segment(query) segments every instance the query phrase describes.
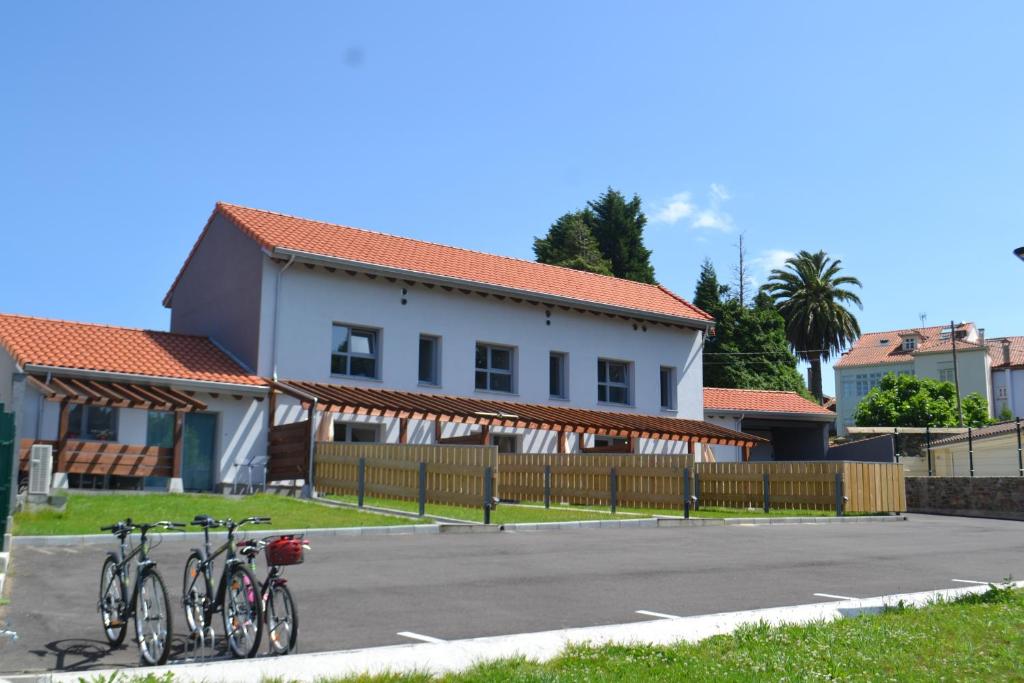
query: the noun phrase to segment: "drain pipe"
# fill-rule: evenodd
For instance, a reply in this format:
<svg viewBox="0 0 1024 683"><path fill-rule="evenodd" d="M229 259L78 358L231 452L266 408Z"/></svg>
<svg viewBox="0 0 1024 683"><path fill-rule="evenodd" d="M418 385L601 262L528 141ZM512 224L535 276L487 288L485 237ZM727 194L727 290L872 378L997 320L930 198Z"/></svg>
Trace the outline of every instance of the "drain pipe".
<svg viewBox="0 0 1024 683"><path fill-rule="evenodd" d="M279 325L279 303L281 283L285 272L290 268L295 259L295 255L291 255L285 265L281 268L275 281L273 331L272 354L272 378L275 382L278 381L278 355L277 351L278 347Z"/></svg>

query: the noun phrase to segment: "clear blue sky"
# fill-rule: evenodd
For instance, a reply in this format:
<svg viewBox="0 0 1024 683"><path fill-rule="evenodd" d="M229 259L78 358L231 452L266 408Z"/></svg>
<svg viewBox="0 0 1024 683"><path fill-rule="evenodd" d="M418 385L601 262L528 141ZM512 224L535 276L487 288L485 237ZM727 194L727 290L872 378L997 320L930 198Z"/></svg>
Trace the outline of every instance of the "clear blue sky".
<svg viewBox="0 0 1024 683"><path fill-rule="evenodd" d="M700 262L709 256L726 277L734 264L736 235L745 232L756 279L788 251L826 249L864 282L861 324L866 331L916 325L922 312L933 325L950 318L974 320L992 335L1024 334L1024 264L1011 256L1024 234L1024 3L762 2L518 3L57 3L9 2L0 7L0 201L3 206L0 311L164 329L169 315L159 302L217 199L522 257L553 220L611 186L641 196L652 219L647 236L660 282L690 298Z"/></svg>

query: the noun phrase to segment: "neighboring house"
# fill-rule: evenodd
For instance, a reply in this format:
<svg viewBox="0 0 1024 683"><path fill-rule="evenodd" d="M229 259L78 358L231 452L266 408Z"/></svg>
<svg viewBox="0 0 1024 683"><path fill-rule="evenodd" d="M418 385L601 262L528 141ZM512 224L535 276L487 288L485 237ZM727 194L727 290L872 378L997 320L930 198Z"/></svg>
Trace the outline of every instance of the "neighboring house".
<svg viewBox="0 0 1024 683"><path fill-rule="evenodd" d="M932 442L932 457L935 476L971 476L971 452L973 451L974 476L985 477L1011 477L1024 476L1021 466L1021 455L1020 451L1022 439L1019 423L1011 421L995 424L971 430L971 434L963 433Z"/></svg>
<svg viewBox="0 0 1024 683"><path fill-rule="evenodd" d="M210 336L262 377L349 387L450 395L479 399L701 421L703 417L701 353L704 335L713 324L711 316L662 287L227 204L218 204L163 303L171 309L171 331ZM686 442L640 438L636 445L597 434L569 433L567 445L557 444L555 431L496 425L489 438L503 449L550 453L557 448L629 447L640 452L681 452ZM339 410L331 424L318 427L321 439L398 441L401 425L396 417L371 418ZM428 443L435 437L429 421L420 420L404 435L410 443ZM290 422L300 415L296 401L280 401L274 420ZM473 431L470 424L444 423L442 438L464 436Z"/></svg>
<svg viewBox="0 0 1024 683"><path fill-rule="evenodd" d="M207 338L146 330L0 314L0 402L16 412L16 431L23 456L33 442L51 443L66 475L56 478L55 484L89 488L137 487L141 480L146 487L176 490L214 490L248 477L247 463L266 454L266 424L262 400L268 393L266 382L252 375Z"/></svg>
<svg viewBox="0 0 1024 683"><path fill-rule="evenodd" d="M944 381L954 382L953 342L947 325L881 332L863 334L834 366L836 382L838 429L840 435L845 435L847 427L853 426L856 407L871 389L879 385L882 377L889 373L914 375ZM956 356L960 396L978 392L992 408L992 380L990 350L984 338L984 330L968 322L956 326Z"/></svg>
<svg viewBox="0 0 1024 683"><path fill-rule="evenodd" d="M55 481L60 485L213 490L246 483L254 468L259 483L268 451L268 430L294 422L286 448L292 461L303 462L313 428L317 440L405 443L483 443L518 452L576 452L701 453L702 446L735 446L746 454L762 440L703 420L702 348L713 318L660 285L652 285L218 203L163 302L171 311L171 333L0 315L0 400L17 413L17 434L25 458L32 442L55 445Z"/></svg>
<svg viewBox="0 0 1024 683"><path fill-rule="evenodd" d="M766 439L765 443L754 446L751 455L751 460L825 460L829 445L829 433L836 419L835 413L801 396L795 392L739 389L704 388L704 418L709 422ZM730 462L742 460L740 448L727 446L712 446L715 461Z"/></svg>
<svg viewBox="0 0 1024 683"><path fill-rule="evenodd" d="M992 408L994 415L999 416L1004 410L1008 410L1010 415L1016 417L1024 416L1024 337L991 338L987 340L990 355L993 399Z"/></svg>

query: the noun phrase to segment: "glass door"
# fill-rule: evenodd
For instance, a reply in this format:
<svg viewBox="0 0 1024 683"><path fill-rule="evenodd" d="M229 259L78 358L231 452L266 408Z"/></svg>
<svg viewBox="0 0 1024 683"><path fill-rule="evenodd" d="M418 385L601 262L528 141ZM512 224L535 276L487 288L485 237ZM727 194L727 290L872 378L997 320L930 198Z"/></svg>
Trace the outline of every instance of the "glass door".
<svg viewBox="0 0 1024 683"><path fill-rule="evenodd" d="M185 415L182 470L183 488L187 491L211 491L214 487L214 474L216 443L217 415L209 413L189 413Z"/></svg>

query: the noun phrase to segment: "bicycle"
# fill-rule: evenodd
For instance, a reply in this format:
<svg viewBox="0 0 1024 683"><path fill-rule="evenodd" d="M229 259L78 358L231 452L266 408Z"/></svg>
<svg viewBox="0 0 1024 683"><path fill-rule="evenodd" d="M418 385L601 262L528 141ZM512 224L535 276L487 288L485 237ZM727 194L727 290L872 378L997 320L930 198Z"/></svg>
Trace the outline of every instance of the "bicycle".
<svg viewBox="0 0 1024 683"><path fill-rule="evenodd" d="M127 630L127 620L134 618L138 645L142 660L149 665L162 665L168 660L173 633L172 616L168 608L167 591L163 580L156 568L156 562L148 557L150 549L147 534L154 528L185 528L184 524L166 521L136 524L130 518L101 528L102 531L111 531L120 541L120 552L108 552L101 571L100 593L97 608L100 613L105 635L112 647L123 643ZM129 592L128 587L130 578L129 562L137 557L135 579ZM134 530L141 531L140 542L129 550L129 537Z"/></svg>
<svg viewBox="0 0 1024 683"><path fill-rule="evenodd" d="M258 584L252 572L238 556L234 534L242 525L269 523L270 517L249 517L237 522L231 519L217 520L207 515L197 515L190 524L204 529L204 548L193 548L186 562L184 573L182 603L192 639L205 639L207 631L212 629L211 623L214 613L222 613L225 635L229 649L234 657L249 658L254 656L260 644L263 628L261 604ZM209 530L223 526L227 529L228 539L215 551L211 551ZM222 553L226 556L223 570L215 593L213 587L213 562Z"/></svg>
<svg viewBox="0 0 1024 683"><path fill-rule="evenodd" d="M294 651L297 640L299 622L296 605L283 574L282 566L303 563L303 550L310 547L302 536L282 535L244 542L239 547L239 552L248 559L251 570L256 572L256 558L260 550L264 550L268 567L268 575L260 585L261 604L268 641L268 649L271 655L283 655Z"/></svg>

